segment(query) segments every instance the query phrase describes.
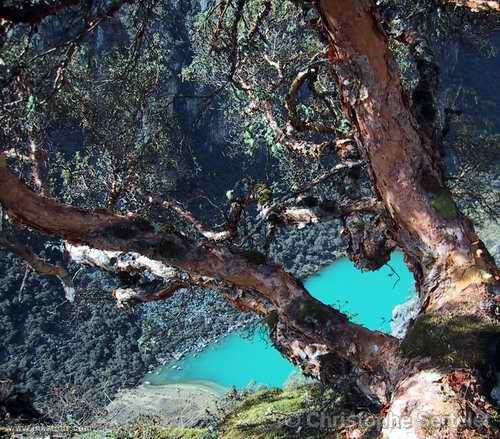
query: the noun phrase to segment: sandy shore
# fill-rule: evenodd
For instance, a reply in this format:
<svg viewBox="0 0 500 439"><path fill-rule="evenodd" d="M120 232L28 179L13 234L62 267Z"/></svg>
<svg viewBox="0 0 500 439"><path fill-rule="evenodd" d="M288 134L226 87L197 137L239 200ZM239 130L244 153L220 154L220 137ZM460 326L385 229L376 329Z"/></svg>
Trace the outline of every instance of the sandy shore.
<svg viewBox="0 0 500 439"><path fill-rule="evenodd" d="M188 382L164 385L150 385L146 384L120 392L107 408L108 412L107 421L112 423L120 424L130 422L140 416L159 416L162 425L186 427L193 426L201 419L209 417L216 411L218 402L222 400L227 390L215 384L206 382Z"/></svg>

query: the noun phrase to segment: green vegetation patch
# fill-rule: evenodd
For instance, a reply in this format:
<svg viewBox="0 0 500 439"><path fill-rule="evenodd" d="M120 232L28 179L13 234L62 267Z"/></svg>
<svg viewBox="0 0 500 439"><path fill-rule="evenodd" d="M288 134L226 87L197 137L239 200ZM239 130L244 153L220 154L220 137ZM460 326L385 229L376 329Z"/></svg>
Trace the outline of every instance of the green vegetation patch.
<svg viewBox="0 0 500 439"><path fill-rule="evenodd" d="M458 211L452 196L451 192L445 188L441 188L440 192L436 193L434 198L431 202L432 207L443 215L446 219L453 219L458 215Z"/></svg>
<svg viewBox="0 0 500 439"><path fill-rule="evenodd" d="M273 198L273 193L272 189L266 184L264 183L257 183L254 190L258 204L262 206L267 205L271 203Z"/></svg>
<svg viewBox="0 0 500 439"><path fill-rule="evenodd" d="M350 427L359 420L368 421L365 426L359 425L363 439L374 439L380 437L376 421L377 415L364 411L362 402L355 395L348 395L343 391L339 393L339 389L326 388L318 384L303 384L286 387L282 390L262 390L246 395L241 403L229 411L219 426L218 439L288 439L292 437L318 439L344 437L345 429ZM323 422L317 422L322 415Z"/></svg>
<svg viewBox="0 0 500 439"><path fill-rule="evenodd" d="M153 417L138 417L133 423L121 426L115 430L108 431L102 430L97 430L78 435L78 439L203 439L210 436L208 430L204 428L170 427L162 426L157 418Z"/></svg>
<svg viewBox="0 0 500 439"><path fill-rule="evenodd" d="M448 188L442 186L438 180L432 175L428 174L424 174L421 179L421 183L424 190L429 193L431 200L431 206L445 218L450 219L457 217L458 211L452 195Z"/></svg>
<svg viewBox="0 0 500 439"><path fill-rule="evenodd" d="M444 315L431 313L419 316L409 331L401 346L402 354L408 357L431 357L440 365L458 367L478 367L487 366L491 361L489 349L491 343L500 336L500 324L488 318L474 315Z"/></svg>
<svg viewBox="0 0 500 439"><path fill-rule="evenodd" d="M288 437L286 431L281 431L280 426L285 425L288 418L296 415L306 408L306 399L307 391L305 387L282 390L261 390L247 397L240 406L230 413L223 423L221 430L221 439L272 438L283 438Z"/></svg>

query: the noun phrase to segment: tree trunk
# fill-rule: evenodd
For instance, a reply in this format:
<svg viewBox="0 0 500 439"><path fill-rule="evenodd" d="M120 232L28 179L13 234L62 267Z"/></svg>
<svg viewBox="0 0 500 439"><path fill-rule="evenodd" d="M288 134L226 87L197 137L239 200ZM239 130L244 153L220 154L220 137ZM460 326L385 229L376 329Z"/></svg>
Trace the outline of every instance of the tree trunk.
<svg viewBox="0 0 500 439"><path fill-rule="evenodd" d="M364 0L321 0L319 6L324 25L330 37L335 72L341 89L344 109L357 129L359 143L370 165L373 182L393 221L394 238L405 252L406 258L415 275L422 308L401 346L401 355L408 359L391 399L383 432L385 438L460 438L489 427L484 419L478 430L469 422L458 422L467 416L472 418L489 413L488 397L493 377L493 356L500 339L500 303L494 291L498 284L498 272L493 260L473 229L471 222L460 213L444 183L437 147L419 126L401 86L398 69L389 51L386 37L377 22L374 3ZM448 417L455 423L440 423Z"/></svg>

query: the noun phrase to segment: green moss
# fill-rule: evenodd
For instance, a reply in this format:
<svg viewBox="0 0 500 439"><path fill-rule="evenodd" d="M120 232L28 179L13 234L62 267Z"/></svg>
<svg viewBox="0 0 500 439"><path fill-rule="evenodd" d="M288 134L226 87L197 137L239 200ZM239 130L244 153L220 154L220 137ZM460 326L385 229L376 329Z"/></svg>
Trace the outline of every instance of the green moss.
<svg viewBox="0 0 500 439"><path fill-rule="evenodd" d="M279 320L278 314L276 311L272 311L265 317L265 321L271 331L273 331L275 328Z"/></svg>
<svg viewBox="0 0 500 439"><path fill-rule="evenodd" d="M168 439L202 439L209 436L207 429L201 428L167 427L160 424L159 420L154 417L139 417L133 423L124 425L115 429L106 431L102 430L96 430L77 435L78 439Z"/></svg>
<svg viewBox="0 0 500 439"><path fill-rule="evenodd" d="M338 391L331 388L326 388L318 384L306 384L292 387L286 387L281 390L261 390L245 397L243 401L229 412L220 425L217 437L221 439L287 439L293 437L322 439L344 437L344 428L351 424L353 414L359 419L370 420L370 425L359 424L362 433L362 437L366 439L374 439L380 437L375 421L378 416L358 409L361 404L359 396L353 399L342 397ZM320 415L327 415L323 423L317 424L309 420L317 421ZM338 416L338 422L334 422L334 416Z"/></svg>
<svg viewBox="0 0 500 439"><path fill-rule="evenodd" d="M423 188L429 195L431 199L431 206L447 219L453 219L459 214L451 193L447 188L442 186L438 180L432 175L428 174L424 174L421 179L421 183Z"/></svg>
<svg viewBox="0 0 500 439"><path fill-rule="evenodd" d="M437 364L444 366L463 367L476 367L487 366L491 361L489 347L491 343L500 336L500 324L488 318L483 318L473 315L462 315L458 316L435 314L421 314L410 329L401 346L402 353L407 357L423 356L433 358Z"/></svg>
<svg viewBox="0 0 500 439"><path fill-rule="evenodd" d="M441 191L435 194L431 202L432 207L443 215L446 219L453 219L458 215L458 211L453 199L450 191L445 188L441 188Z"/></svg>
<svg viewBox="0 0 500 439"><path fill-rule="evenodd" d="M256 197L258 204L262 205L270 204L272 200L273 196L273 193L271 188L264 183L258 183L255 187L255 189L254 189Z"/></svg>
<svg viewBox="0 0 500 439"><path fill-rule="evenodd" d="M288 437L285 431L280 431L277 425L282 425L291 416L295 416L306 408L306 398L307 392L305 388L301 387L295 389L283 390L265 390L259 391L246 398L243 403L226 418L221 429L221 439L271 438L275 439Z"/></svg>
<svg viewBox="0 0 500 439"><path fill-rule="evenodd" d="M165 439L201 439L207 436L207 429L195 428L185 428L175 427L177 428L171 427L173 428L166 428L160 431L158 438Z"/></svg>

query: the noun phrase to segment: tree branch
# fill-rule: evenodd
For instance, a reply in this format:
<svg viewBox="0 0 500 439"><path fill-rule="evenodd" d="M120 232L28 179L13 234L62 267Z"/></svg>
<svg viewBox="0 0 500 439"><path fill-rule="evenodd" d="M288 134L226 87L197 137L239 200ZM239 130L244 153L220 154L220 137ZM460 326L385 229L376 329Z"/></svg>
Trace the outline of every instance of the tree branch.
<svg viewBox="0 0 500 439"><path fill-rule="evenodd" d="M172 266L195 277L204 276L215 279L243 291L255 291L272 305L280 325L275 333L275 342L288 352L293 360L305 367L318 377L325 373L324 379L334 379L327 368L323 370L319 356L330 354L351 374L354 381L369 382L368 389L372 398L384 402L387 396L384 389L381 393L380 381L387 382L396 370L398 340L349 322L345 315L313 298L304 288L302 284L278 265L267 262L265 257L259 253L206 241L198 242L176 232L159 233L147 222L132 214L125 216L117 215L104 210L85 210L66 205L32 192L7 169L5 162L0 160L0 200L10 218L44 233L59 236L73 243L87 245L96 249L135 253L167 266ZM317 340L313 353L310 349L311 340Z"/></svg>
<svg viewBox="0 0 500 439"><path fill-rule="evenodd" d="M39 23L48 16L55 15L63 10L72 6L76 6L83 2L79 0L63 0L50 4L42 3L34 5L28 5L21 7L16 7L0 6L0 19L1 19L15 23L34 24Z"/></svg>
<svg viewBox="0 0 500 439"><path fill-rule="evenodd" d="M363 165L364 161L354 161L348 160L334 166L329 170L306 184L296 191L290 194L285 195L270 205L263 206L263 207L260 213L260 219L250 232L240 241L239 245L241 246L247 242L250 237L254 235L265 222L268 222L270 217L284 208L286 203L293 199L295 199L325 181L342 171L356 168Z"/></svg>
<svg viewBox="0 0 500 439"><path fill-rule="evenodd" d="M4 234L0 234L0 247L2 247L24 260L34 271L41 275L54 276L60 280L64 288L66 299L71 302L73 302L75 297L75 290L71 276L63 267L48 263L38 256L33 253L32 250L11 238L7 238Z"/></svg>
<svg viewBox="0 0 500 439"><path fill-rule="evenodd" d="M285 224L290 224L297 225L301 228L308 224L314 224L326 219L337 218L341 218L355 212L367 212L382 213L384 210L383 204L374 198L365 198L337 204L329 201L321 202L311 196L306 202L314 205L309 207L305 206L297 206L285 208L282 212L276 213L283 220Z"/></svg>
<svg viewBox="0 0 500 439"><path fill-rule="evenodd" d="M289 90L285 98L285 107L288 111L289 121L290 125L296 130L301 132L310 131L318 133L335 134L337 131L335 127L326 125L319 122L309 122L302 119L300 117L297 110L297 96L301 88L305 82L314 78L317 74L318 69L317 64L326 61L324 60L318 60L311 65L306 69L299 72L291 83Z"/></svg>
<svg viewBox="0 0 500 439"><path fill-rule="evenodd" d="M143 303L154 301L158 301L167 299L174 295L179 289L188 288L190 284L179 279L175 279L167 283L168 284L156 292L150 292L141 288L118 288L113 291L113 297L116 299L118 307L123 307L130 304Z"/></svg>
<svg viewBox="0 0 500 439"><path fill-rule="evenodd" d="M174 211L191 224L192 224L199 233L206 238L213 241L220 241L228 239L230 236L230 232L226 230L222 231L216 231L212 230L207 226L200 221L194 216L192 212L185 208L182 204L177 201L173 199L169 199L161 204L166 208L172 209Z"/></svg>
<svg viewBox="0 0 500 439"><path fill-rule="evenodd" d="M449 4L453 4L453 5L465 7L469 9L474 12L500 12L500 0L443 0L444 3Z"/></svg>

